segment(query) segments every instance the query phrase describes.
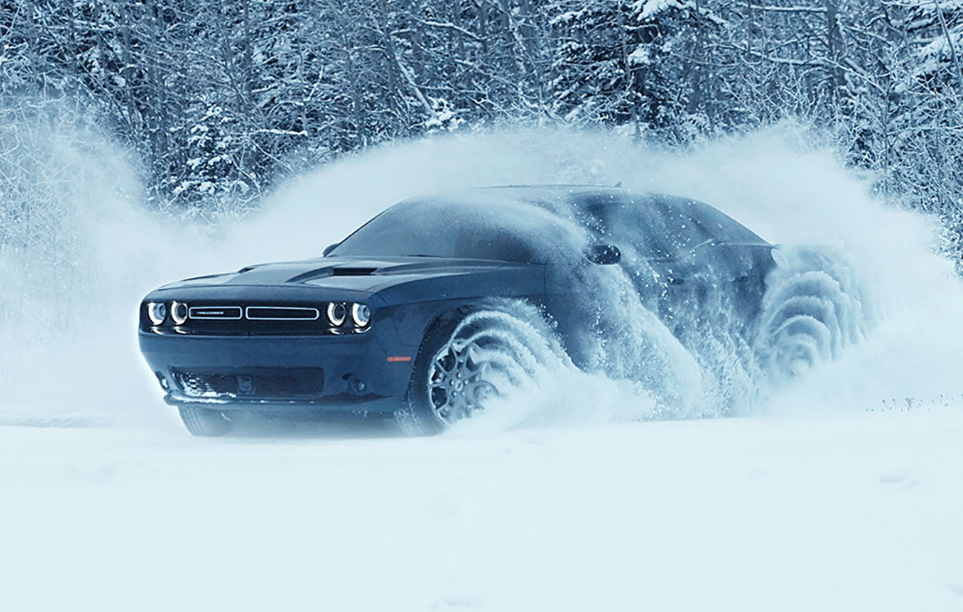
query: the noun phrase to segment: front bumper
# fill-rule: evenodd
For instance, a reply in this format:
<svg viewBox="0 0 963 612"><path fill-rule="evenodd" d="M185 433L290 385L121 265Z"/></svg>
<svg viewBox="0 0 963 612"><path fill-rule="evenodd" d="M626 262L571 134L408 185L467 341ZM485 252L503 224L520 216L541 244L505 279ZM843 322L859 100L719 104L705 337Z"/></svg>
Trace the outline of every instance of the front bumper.
<svg viewBox="0 0 963 612"><path fill-rule="evenodd" d="M362 412L392 411L405 395L410 379L414 358L412 347L403 345L395 338L390 325L363 334L339 336L244 336L163 335L142 330L138 333L141 352L167 394L164 400L171 404L207 404L226 410L314 407L320 410L352 410Z"/></svg>

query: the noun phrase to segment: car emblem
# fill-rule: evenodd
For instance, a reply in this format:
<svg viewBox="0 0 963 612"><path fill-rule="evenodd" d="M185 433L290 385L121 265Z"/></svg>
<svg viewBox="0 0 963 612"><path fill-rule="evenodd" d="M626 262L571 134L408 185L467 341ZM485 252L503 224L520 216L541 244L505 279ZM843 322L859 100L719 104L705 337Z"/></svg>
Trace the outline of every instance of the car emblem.
<svg viewBox="0 0 963 612"><path fill-rule="evenodd" d="M242 318L242 309L237 306L226 306L224 307L191 307L189 313L190 319L227 320L238 320Z"/></svg>

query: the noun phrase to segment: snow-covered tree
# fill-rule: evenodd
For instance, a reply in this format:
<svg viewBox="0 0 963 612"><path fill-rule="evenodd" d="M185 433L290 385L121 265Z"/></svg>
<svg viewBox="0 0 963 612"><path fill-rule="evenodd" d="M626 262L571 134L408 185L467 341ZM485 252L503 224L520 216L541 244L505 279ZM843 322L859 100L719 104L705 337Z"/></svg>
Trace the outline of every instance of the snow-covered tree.
<svg viewBox="0 0 963 612"><path fill-rule="evenodd" d="M636 137L671 144L749 128L788 117L810 123L832 136L849 163L874 172L880 190L942 217L951 237L963 229L959 192L963 194L963 69L963 0L739 0L175 0L0 0L0 122L17 120L20 105L56 101L57 108L109 131L138 157L147 180L149 205L202 216L243 213L280 179L334 157L392 139L505 122L546 122L615 126Z"/></svg>

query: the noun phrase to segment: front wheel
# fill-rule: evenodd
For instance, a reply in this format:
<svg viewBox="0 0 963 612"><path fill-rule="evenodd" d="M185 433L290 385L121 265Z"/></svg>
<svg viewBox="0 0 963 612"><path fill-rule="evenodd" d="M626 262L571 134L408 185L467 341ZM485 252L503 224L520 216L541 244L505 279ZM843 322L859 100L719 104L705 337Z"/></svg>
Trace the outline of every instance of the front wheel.
<svg viewBox="0 0 963 612"><path fill-rule="evenodd" d="M432 435L441 433L460 420L470 418L489 407L492 402L514 390L532 383L540 366L539 361L545 357L540 350L549 346L542 333L529 323L509 313L496 310L481 310L469 314L458 322L439 325L427 333L418 354L404 404L395 414L399 426L407 435Z"/></svg>
<svg viewBox="0 0 963 612"><path fill-rule="evenodd" d="M190 433L195 436L206 437L218 437L226 435L232 428L232 424L222 412L205 408L186 405L180 405L178 409L182 422Z"/></svg>

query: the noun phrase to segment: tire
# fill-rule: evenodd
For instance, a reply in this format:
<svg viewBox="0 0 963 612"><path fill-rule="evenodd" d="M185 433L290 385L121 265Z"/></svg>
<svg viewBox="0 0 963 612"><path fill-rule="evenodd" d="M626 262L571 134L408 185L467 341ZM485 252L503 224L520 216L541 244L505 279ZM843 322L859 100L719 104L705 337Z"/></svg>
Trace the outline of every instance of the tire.
<svg viewBox="0 0 963 612"><path fill-rule="evenodd" d="M217 437L224 436L232 430L232 423L222 412L215 410L186 405L180 405L178 409L183 424L192 435L202 437Z"/></svg>
<svg viewBox="0 0 963 612"><path fill-rule="evenodd" d="M501 310L476 310L455 321L437 324L427 332L418 353L403 406L395 412L396 421L405 434L413 436L435 435L444 432L456 422L483 412L490 403L534 382L542 368L539 361L549 361L554 346L545 339L546 334L527 321L536 310L530 306L518 305L523 317Z"/></svg>

